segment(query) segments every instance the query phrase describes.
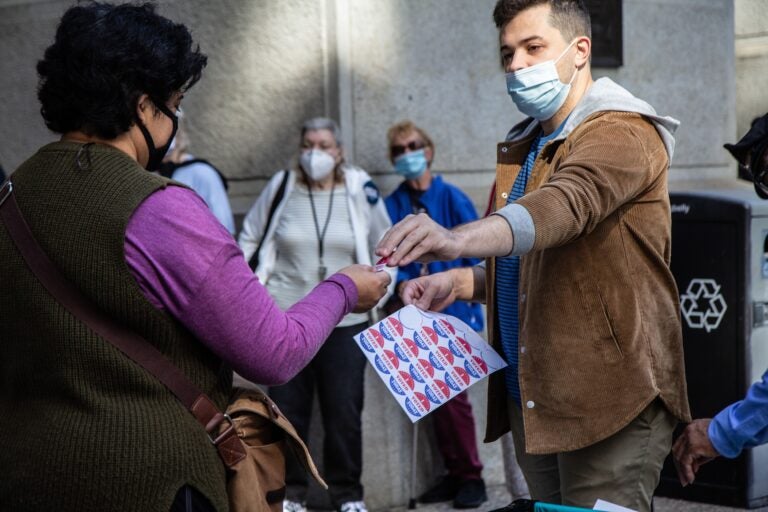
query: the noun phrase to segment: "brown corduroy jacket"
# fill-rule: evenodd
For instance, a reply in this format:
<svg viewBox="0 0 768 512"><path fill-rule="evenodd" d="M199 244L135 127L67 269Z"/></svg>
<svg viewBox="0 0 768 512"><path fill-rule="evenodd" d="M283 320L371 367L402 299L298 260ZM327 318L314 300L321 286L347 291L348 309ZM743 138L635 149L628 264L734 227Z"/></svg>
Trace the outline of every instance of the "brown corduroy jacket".
<svg viewBox="0 0 768 512"><path fill-rule="evenodd" d="M527 452L538 454L569 451L594 444L623 428L657 397L679 420L690 421L685 380L678 292L670 268L671 219L667 182L669 155L652 121L632 112L598 111L585 118L563 138L557 138L545 145L535 162L523 197L515 202L526 209L535 228L530 251L521 256L519 291L519 370ZM498 144L495 207L502 209L536 133L516 141ZM494 440L509 430L504 372L498 372L490 378L486 443ZM488 336L496 349L501 351L495 300L496 290L494 258L487 261Z"/></svg>

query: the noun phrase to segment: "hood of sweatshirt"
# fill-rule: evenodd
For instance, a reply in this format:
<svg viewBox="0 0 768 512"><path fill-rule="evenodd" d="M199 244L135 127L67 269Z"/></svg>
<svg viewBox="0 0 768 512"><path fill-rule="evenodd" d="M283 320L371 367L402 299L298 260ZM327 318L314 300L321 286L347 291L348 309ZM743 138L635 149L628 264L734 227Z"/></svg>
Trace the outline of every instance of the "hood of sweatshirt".
<svg viewBox="0 0 768 512"><path fill-rule="evenodd" d="M605 77L596 80L577 105L566 120L562 130L553 140L565 139L572 131L588 117L598 112L605 111L634 112L648 118L654 125L662 140L671 162L674 152L675 142L673 134L680 125L680 121L668 116L660 116L650 104L634 96L628 91L610 79ZM506 137L506 141L514 141L522 139L539 129L540 122L532 118L527 118L512 128Z"/></svg>

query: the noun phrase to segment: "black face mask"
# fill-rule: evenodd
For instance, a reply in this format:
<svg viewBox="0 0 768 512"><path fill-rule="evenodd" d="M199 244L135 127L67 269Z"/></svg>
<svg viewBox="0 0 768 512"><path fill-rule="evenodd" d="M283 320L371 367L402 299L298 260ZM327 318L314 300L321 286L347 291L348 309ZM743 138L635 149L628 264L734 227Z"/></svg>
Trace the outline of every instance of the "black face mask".
<svg viewBox="0 0 768 512"><path fill-rule="evenodd" d="M149 158L145 168L149 171L155 171L159 169L166 154L176 134L178 127L178 117L164 105L157 103L158 110L171 119L173 125L172 132L168 139L167 143L160 147L156 148L153 140L145 125L139 119L137 123L144 137L148 148Z"/></svg>

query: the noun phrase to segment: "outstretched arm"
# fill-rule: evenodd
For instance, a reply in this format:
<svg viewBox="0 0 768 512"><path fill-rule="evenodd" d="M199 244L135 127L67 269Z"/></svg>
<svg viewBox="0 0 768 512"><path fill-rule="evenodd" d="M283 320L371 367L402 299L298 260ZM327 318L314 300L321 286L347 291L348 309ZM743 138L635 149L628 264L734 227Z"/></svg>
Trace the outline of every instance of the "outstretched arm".
<svg viewBox="0 0 768 512"><path fill-rule="evenodd" d="M376 250L377 255L388 258L388 266L403 266L416 261L453 260L460 257L479 257L506 256L512 251L513 245L512 229L504 218L495 215L448 230L435 222L425 214L408 216L389 230L379 243Z"/></svg>

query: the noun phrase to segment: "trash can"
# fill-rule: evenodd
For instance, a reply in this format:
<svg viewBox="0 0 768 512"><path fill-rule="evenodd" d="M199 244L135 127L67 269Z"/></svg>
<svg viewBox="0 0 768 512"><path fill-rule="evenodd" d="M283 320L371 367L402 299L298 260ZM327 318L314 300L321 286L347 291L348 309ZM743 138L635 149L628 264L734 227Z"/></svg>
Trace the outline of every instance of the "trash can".
<svg viewBox="0 0 768 512"><path fill-rule="evenodd" d="M671 194L672 222L672 270L680 295L688 394L693 418L711 417L728 405L744 397L747 389L768 367L768 202L757 197L750 186L736 189L705 190ZM768 504L768 445L745 451L732 461L721 457L701 467L694 483L684 489L680 484L670 455L665 462L656 495L716 504L752 508Z"/></svg>

